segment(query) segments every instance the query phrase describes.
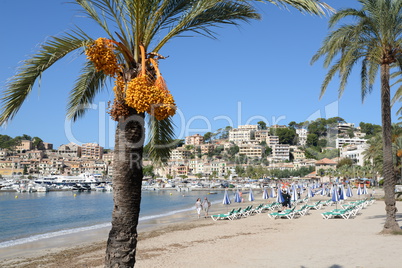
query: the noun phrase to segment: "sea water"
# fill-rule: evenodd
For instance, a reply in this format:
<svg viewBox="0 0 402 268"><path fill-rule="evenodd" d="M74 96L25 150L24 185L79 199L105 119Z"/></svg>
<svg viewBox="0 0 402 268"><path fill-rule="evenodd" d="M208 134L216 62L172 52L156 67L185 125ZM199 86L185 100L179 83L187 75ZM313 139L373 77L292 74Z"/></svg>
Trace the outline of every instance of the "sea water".
<svg viewBox="0 0 402 268"><path fill-rule="evenodd" d="M7 247L62 235L97 229L110 226L113 203L113 193L107 192L81 192L61 191L63 192L30 193L0 192L0 248ZM180 213L192 210L198 197L202 198L209 193L205 191L178 192L173 190L161 190L159 191L143 191L142 194L140 218L140 226L142 221ZM219 194L207 195L212 204L222 202L223 198L223 191L218 191Z"/></svg>

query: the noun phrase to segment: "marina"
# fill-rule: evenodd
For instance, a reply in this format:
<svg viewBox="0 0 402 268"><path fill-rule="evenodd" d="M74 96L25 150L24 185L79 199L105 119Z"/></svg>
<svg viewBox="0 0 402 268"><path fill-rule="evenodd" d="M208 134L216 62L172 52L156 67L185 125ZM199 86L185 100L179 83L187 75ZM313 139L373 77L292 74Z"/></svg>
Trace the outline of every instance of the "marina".
<svg viewBox="0 0 402 268"><path fill-rule="evenodd" d="M0 180L0 191L21 192L41 192L69 190L78 191L89 191L93 190L100 191L112 191L112 187L111 183L104 180L100 174L94 174L84 173L77 176L51 176L36 178L29 179L24 177L20 178L11 178Z"/></svg>

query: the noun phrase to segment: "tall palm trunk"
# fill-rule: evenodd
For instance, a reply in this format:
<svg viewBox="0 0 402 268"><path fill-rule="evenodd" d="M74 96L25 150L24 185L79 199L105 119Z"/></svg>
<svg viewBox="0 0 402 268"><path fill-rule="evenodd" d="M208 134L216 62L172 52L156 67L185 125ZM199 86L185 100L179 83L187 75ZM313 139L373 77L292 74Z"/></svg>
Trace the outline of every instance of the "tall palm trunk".
<svg viewBox="0 0 402 268"><path fill-rule="evenodd" d="M141 187L143 174L142 167L142 161L144 138L144 114L139 115L131 111L132 116L124 120L120 120L117 126L115 140L113 171L113 184L114 206L112 217L112 225L107 243L105 262L105 267L133 267L135 263L135 259L137 239L137 227L140 210L141 192Z"/></svg>
<svg viewBox="0 0 402 268"><path fill-rule="evenodd" d="M400 230L398 223L396 221L396 213L395 188L396 182L393 169L392 148L392 140L391 133L392 129L391 122L390 90L389 80L390 82L390 69L389 64L381 64L381 95L382 117L383 150L383 166L384 188L386 211L386 220L384 226L383 232L390 232Z"/></svg>

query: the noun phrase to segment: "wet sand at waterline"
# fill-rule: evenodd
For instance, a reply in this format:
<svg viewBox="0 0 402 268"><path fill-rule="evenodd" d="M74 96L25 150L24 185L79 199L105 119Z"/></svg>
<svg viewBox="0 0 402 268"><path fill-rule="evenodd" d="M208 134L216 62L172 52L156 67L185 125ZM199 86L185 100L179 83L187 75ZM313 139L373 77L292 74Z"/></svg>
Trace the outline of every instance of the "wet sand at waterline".
<svg viewBox="0 0 402 268"><path fill-rule="evenodd" d="M402 243L402 235L380 235L385 219L385 203L378 199L375 203L362 210L355 218L347 220L341 219L323 220L321 213L335 208L335 206L325 207L320 210L310 210L309 215L291 220L285 219L273 220L267 216L268 211L241 219L230 221L226 220L214 221L210 218L197 219L195 211L188 212L155 221L144 223L139 230L139 236L136 267L144 268L155 267L297 267L396 267L402 267L402 256L400 247ZM0 267L102 267L109 228L104 228L85 234L72 234L67 237L60 237L12 247L0 249ZM241 204L235 203L228 206L214 204L210 214L226 212L233 207L246 207L250 202ZM398 224L402 226L402 213L397 213ZM316 195L310 203L324 198ZM402 212L402 202L397 202L398 210ZM252 203L256 205L266 200L258 199ZM381 197L382 193L377 190L376 197Z"/></svg>

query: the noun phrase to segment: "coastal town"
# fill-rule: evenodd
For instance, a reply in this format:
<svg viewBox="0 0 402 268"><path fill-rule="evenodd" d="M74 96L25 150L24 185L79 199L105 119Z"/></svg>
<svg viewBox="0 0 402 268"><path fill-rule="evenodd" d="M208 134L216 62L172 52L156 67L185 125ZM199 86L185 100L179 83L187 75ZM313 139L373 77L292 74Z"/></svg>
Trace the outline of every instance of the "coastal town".
<svg viewBox="0 0 402 268"><path fill-rule="evenodd" d="M317 119L309 124L292 122L288 125L275 125L268 127L262 121L255 125L241 125L236 128L227 127L219 130L214 133L209 132L203 135L197 134L186 137L182 140L176 140L166 165L161 167L156 166L148 159L145 150L143 163L144 169L144 180L157 179L167 183L168 179L180 178L233 179L239 177L243 178L256 179L268 177L285 177L278 174L298 177L315 178L325 182L337 176L336 170L341 160L347 158L353 166L363 167L365 163L364 153L369 146L365 131L373 135L373 125L362 123L364 130L352 123L346 123L340 117L330 119ZM25 135L29 139L23 139L14 147L0 149L0 175L4 178L14 177L37 178L55 175L70 176L77 176L81 174L96 174L106 181L113 177L113 151L94 143L78 144L72 143L64 144L55 149L51 143L40 141Z"/></svg>
<svg viewBox="0 0 402 268"><path fill-rule="evenodd" d="M0 231L0 268L68 268L85 267L126 268L173 267L177 268L232 267L401 267L402 257L399 251L402 232L402 0L275 0L259 1L225 0L115 0L36 1L2 1L3 49L0 77Z"/></svg>

